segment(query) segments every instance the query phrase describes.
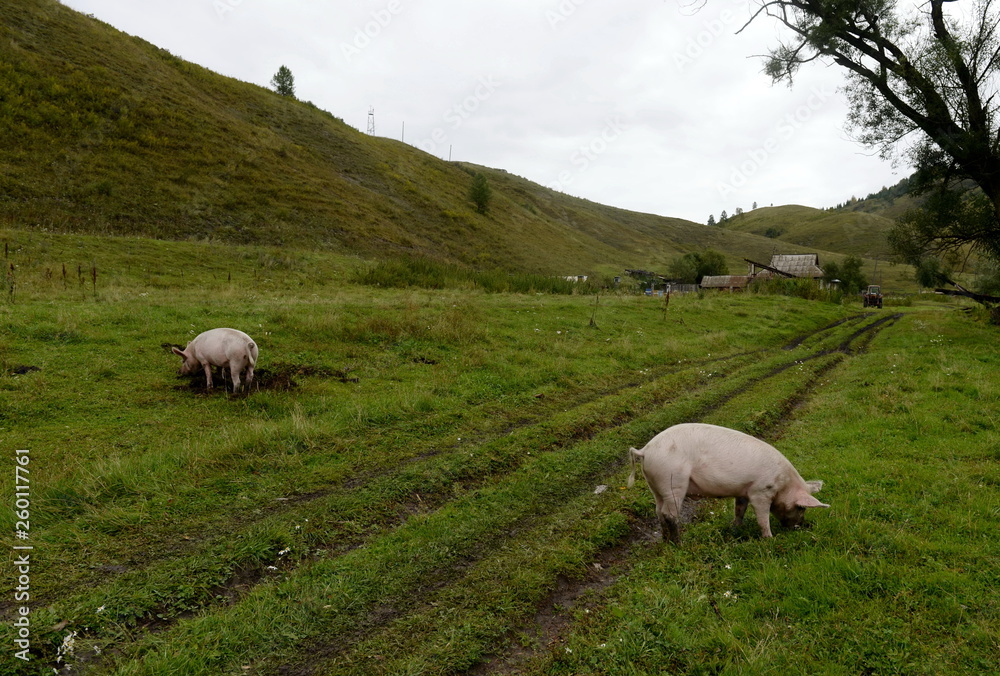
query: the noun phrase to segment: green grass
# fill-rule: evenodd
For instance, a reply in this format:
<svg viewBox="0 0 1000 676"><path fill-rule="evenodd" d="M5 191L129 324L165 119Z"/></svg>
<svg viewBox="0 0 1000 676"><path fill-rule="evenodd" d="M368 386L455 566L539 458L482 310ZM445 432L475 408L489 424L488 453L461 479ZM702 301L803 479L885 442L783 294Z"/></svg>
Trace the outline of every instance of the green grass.
<svg viewBox="0 0 1000 676"><path fill-rule="evenodd" d="M327 253L207 244L5 232L18 280L14 297L0 300L0 427L9 459L16 448L31 449L32 665L1 657L15 673L50 673L63 638L76 631L70 661L80 673L162 674L279 673L283 668L328 674L461 673L491 658L519 673L727 673L988 672L996 670L997 614L994 528L998 497L995 367L999 358L993 330L940 301L862 315L860 307L770 295L690 294L663 300L628 294L493 293L457 280L443 289L378 287L351 282L373 266ZM625 491L625 452L672 423L701 419L746 430L776 443L806 476L828 481L821 496L833 508L810 516L814 528L760 541L752 518L737 534L728 530L732 501L705 502L677 548L652 540L652 498L643 486ZM220 324L245 329L260 343L259 383L283 374L296 382L236 397L192 388L175 374L178 360L160 347ZM97 284L77 278L77 267L98 269ZM14 515L6 509L0 529L13 533ZM12 505L13 486L0 487L0 501ZM3 585L13 589L10 547ZM13 645L12 626L5 620L3 643ZM14 604L0 606L11 621Z"/></svg>
<svg viewBox="0 0 1000 676"><path fill-rule="evenodd" d="M402 258L393 260L382 260L359 269L351 280L357 283L386 288L473 289L494 293L522 293L595 294L614 284L613 280L599 278L582 280L538 274L506 272L498 269L478 271L427 259ZM627 282L626 286L635 291L638 287Z"/></svg>
<svg viewBox="0 0 1000 676"><path fill-rule="evenodd" d="M0 437L9 471L0 502L14 506L14 450L30 449L32 663L14 660L15 512L0 508L6 555L0 600L0 673L47 674L66 663L85 674L462 674L474 669L525 674L766 673L992 673L1000 671L995 520L1000 511L995 333L978 312L941 297L890 298L881 312L795 288L788 295L703 293L652 299L607 281L626 267L661 269L676 254L710 248L725 252L734 273L747 257L766 262L775 241L753 234L620 210L555 193L500 170L442 162L403 144L362 135L325 111L207 71L47 0L29 0L0 8L0 215L4 271L0 300ZM774 442L808 478L823 478L830 509L809 516L813 528L759 539L754 520L731 532L731 501L705 501L677 547L659 543L648 490L625 490L625 452L671 424L695 419L735 427ZM218 325L245 329L261 346L256 391L236 397L177 376L178 359L162 348ZM878 253L880 224L849 214L819 219L790 207L743 214L763 227L790 228L781 251ZM475 172L485 173L495 194L489 217L476 214L466 196ZM886 291L914 288L907 269L880 266ZM587 285L559 277L591 274Z"/></svg>
<svg viewBox="0 0 1000 676"><path fill-rule="evenodd" d="M773 543L725 534L723 510L688 530L685 546L645 557L601 600L607 609L584 618L566 643L566 651L541 660L528 673L660 673L667 668L679 673L991 673L996 671L1000 608L994 594L998 542L992 523L1000 504L996 488L997 390L990 372L1000 358L992 340L992 331L939 312L905 316L898 331L884 331L868 351L829 371L783 434L779 445L810 476L827 478L823 496L833 509L813 517L815 525L809 532L781 534Z"/></svg>

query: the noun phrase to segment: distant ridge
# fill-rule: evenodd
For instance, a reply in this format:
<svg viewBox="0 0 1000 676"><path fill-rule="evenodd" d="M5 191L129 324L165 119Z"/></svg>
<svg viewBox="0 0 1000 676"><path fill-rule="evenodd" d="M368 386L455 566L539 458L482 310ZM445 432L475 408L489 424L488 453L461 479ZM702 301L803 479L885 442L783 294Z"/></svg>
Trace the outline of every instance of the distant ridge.
<svg viewBox="0 0 1000 676"><path fill-rule="evenodd" d="M853 198L845 203L837 205L834 211L839 212L862 212L877 215L892 220L896 219L907 210L919 205L920 199L911 194L912 177L908 177L901 180L892 186L884 187L879 191L870 194L862 199Z"/></svg>
<svg viewBox="0 0 1000 676"><path fill-rule="evenodd" d="M725 222L724 227L731 230L768 237L785 245L791 244L815 250L832 251L869 258L886 258L889 252L886 235L892 224L891 220L879 215L859 211L837 210L824 210L795 205L775 207L762 207L731 218Z"/></svg>

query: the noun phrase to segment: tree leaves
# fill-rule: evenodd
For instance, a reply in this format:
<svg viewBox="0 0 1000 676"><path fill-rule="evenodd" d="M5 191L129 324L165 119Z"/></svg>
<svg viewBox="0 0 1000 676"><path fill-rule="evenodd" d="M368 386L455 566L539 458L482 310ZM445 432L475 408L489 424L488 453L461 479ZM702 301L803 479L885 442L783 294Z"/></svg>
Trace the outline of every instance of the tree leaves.
<svg viewBox="0 0 1000 676"><path fill-rule="evenodd" d="M290 69L282 65L273 77L270 83L272 87L279 95L295 98L294 85L294 78Z"/></svg>

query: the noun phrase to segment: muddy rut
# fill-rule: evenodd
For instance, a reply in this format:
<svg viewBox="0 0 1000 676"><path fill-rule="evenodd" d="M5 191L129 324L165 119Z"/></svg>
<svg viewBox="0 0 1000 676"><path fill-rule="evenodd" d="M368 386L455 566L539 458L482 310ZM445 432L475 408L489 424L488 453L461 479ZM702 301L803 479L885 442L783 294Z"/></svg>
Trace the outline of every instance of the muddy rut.
<svg viewBox="0 0 1000 676"><path fill-rule="evenodd" d="M488 654L479 664L464 672L471 675L515 673L537 653L546 653L560 643L563 635L572 625L572 615L581 599L593 605L595 596L628 570L631 548L647 546L659 537L649 522L633 518L629 532L617 543L597 553L584 576L577 578L561 576L554 580L552 594L538 605L536 612L511 628L506 641ZM863 315L835 323L797 339L783 348L789 357L752 380L756 387L800 364L817 359L828 358L812 377L787 398L773 402L775 413L769 425L756 431L761 437L774 439L796 408L806 402L820 379L847 356L863 352L877 333L897 322L902 315L884 316L871 321L871 315ZM354 642L377 629L369 618L356 633L334 642L318 641L307 647L312 657L307 663L295 662L276 668L266 668L259 673L293 674L299 676L336 672L337 658ZM742 392L734 388L702 406L689 420L699 420L723 407ZM603 426L589 426L585 432L567 441L572 443L624 424L627 417L606 420ZM748 355L734 355L702 362L699 366L720 365ZM731 378L750 368L750 364L743 363L726 372L726 377ZM534 648L526 648L517 636L532 636ZM620 461L606 468L610 473L625 463L623 455ZM686 505L689 518L695 518L696 511L693 505ZM384 619L386 624L397 618L399 609ZM453 570L454 579L461 579L461 569ZM463 561L460 568L466 567L469 561ZM415 608L420 601L412 599Z"/></svg>
<svg viewBox="0 0 1000 676"><path fill-rule="evenodd" d="M877 334L898 322L902 315L876 315L869 313L842 320L802 336L781 348L668 365L631 377L599 392L579 392L552 398L514 416L496 416L496 424L469 429L460 424L413 447L401 462L359 462L342 482L277 502L256 519L293 519L320 509L331 522L351 522L351 529L340 532L334 541L310 541L312 555L292 560L230 561L231 573L205 595L201 605L180 613L167 603L130 629L130 640L140 642L145 635L170 633L181 618L238 605L260 583L273 579L275 568L288 575L320 558L329 561L365 546L374 538L389 538L414 515L430 515L455 501L455 485L460 483L464 495L499 484L521 468L529 454L562 453L641 421L648 411L667 408L684 398L683 420L699 421L727 408L750 388L765 386L791 369L812 363L811 377L789 391L783 390L769 403L769 415L756 422L755 435L773 441L796 412L812 396L823 376L849 356L865 352ZM435 603L433 599L452 585L460 584L477 564L547 517L528 512L511 518L504 526L505 537L480 538L455 555L449 564L417 579L405 595L354 609L356 615L339 634L303 638L279 657L244 666L243 674L333 674L360 641ZM656 540L652 523L632 517L629 530L595 554L584 576L553 578L551 596L538 602L534 613L510 616L506 639L492 646L478 663L460 674L514 674L533 657L557 644L572 625L573 606L585 597L592 604L602 591L628 570L631 551ZM558 488L560 495L584 495L622 469L625 458L624 450L594 470L577 476ZM217 554L216 544L232 538L255 523L251 518L236 523L222 524L215 534L200 541L182 544L172 552L197 558ZM107 673L131 649L126 643L110 654L78 665L74 673ZM359 518L354 509L359 502L376 505ZM512 640L519 635L533 636L532 648ZM97 570L92 583L97 586L111 578ZM135 574L156 575L157 561ZM330 372L329 377L346 377L344 372ZM460 445L452 440L460 436L467 441Z"/></svg>

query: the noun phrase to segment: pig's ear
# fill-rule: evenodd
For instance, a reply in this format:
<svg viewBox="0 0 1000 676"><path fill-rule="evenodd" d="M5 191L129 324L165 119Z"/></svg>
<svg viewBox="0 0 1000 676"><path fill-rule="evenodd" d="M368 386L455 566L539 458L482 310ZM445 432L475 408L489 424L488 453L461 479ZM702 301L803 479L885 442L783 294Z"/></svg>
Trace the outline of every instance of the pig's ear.
<svg viewBox="0 0 1000 676"><path fill-rule="evenodd" d="M177 355L183 358L187 357L186 356L183 350L182 350L176 346L172 346L172 352Z"/></svg>
<svg viewBox="0 0 1000 676"><path fill-rule="evenodd" d="M824 482L821 480L813 480L805 482L807 487L810 494L814 494L822 489Z"/></svg>
<svg viewBox="0 0 1000 676"><path fill-rule="evenodd" d="M796 506L805 508L820 507L828 508L831 506L821 502L811 495L802 495L796 502Z"/></svg>

